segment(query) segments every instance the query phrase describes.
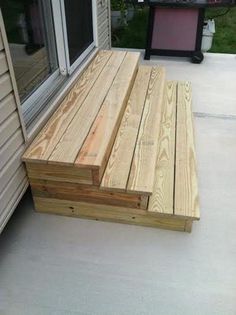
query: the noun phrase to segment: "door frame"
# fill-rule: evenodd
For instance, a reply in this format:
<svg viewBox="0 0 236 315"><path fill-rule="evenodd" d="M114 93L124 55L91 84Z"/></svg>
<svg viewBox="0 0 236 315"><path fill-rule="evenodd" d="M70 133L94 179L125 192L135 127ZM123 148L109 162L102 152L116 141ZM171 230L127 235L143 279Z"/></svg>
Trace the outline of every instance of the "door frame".
<svg viewBox="0 0 236 315"><path fill-rule="evenodd" d="M98 47L98 40L97 17L97 0L92 0L92 11L93 33L93 42L89 46L76 60L72 65L70 64L69 53L68 41L66 21L65 7L64 0L52 0L53 14L55 29L56 40L58 53L59 68L62 75L72 74L74 71L91 52L94 48Z"/></svg>

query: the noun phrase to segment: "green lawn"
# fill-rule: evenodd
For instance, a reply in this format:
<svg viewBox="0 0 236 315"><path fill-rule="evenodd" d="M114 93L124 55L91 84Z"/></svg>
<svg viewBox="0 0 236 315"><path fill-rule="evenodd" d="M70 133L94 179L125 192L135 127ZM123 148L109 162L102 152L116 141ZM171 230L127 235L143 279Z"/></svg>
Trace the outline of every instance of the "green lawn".
<svg viewBox="0 0 236 315"><path fill-rule="evenodd" d="M112 36L112 43L114 47L135 48L139 48L141 49L145 47L146 37L146 32L148 16L148 9L144 8L137 11L135 16L131 22L125 27L119 30L113 31ZM236 9L234 6L226 15L216 18L215 19L216 27L216 31L211 52L232 53L236 53ZM206 17L213 17L225 11L225 8L220 8L218 9L210 9L206 10Z"/></svg>

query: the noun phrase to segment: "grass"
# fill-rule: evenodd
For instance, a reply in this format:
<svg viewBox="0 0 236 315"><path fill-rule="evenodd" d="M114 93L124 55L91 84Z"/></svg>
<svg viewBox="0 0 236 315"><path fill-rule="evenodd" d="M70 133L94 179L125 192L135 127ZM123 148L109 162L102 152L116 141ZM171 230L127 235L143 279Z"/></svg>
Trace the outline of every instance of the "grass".
<svg viewBox="0 0 236 315"><path fill-rule="evenodd" d="M114 47L135 48L141 49L145 48L146 38L146 32L148 17L148 9L144 8L137 11L135 16L126 27L112 32L112 43ZM234 6L226 15L219 17L215 18L216 28L216 32L214 38L212 47L211 52L224 53L236 53L236 9ZM219 14L225 11L225 8L219 8L215 9L206 9L206 18L214 17Z"/></svg>

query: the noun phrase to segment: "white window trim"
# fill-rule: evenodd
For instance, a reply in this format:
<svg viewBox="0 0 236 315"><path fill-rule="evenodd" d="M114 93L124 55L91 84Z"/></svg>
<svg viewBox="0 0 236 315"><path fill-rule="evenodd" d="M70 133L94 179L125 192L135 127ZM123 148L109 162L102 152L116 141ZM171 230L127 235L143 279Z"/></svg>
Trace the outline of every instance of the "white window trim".
<svg viewBox="0 0 236 315"><path fill-rule="evenodd" d="M72 65L70 65L69 52L68 41L66 21L65 7L64 0L52 0L52 4L54 17L55 30L58 53L59 67L61 74L65 75L67 74L71 75L74 71L89 54L96 47L98 47L97 12L97 0L92 0L92 9L93 31L93 41L90 45L76 60Z"/></svg>
<svg viewBox="0 0 236 315"><path fill-rule="evenodd" d="M51 93L57 87L59 83L66 79L66 75L71 75L82 63L92 52L98 45L98 38L97 15L97 0L92 0L92 7L93 29L93 41L89 47L84 51L72 65L70 65L69 56L69 52L67 36L66 21L64 2L66 0L52 0L52 10L54 25L56 43L58 62L58 67L60 68L55 71L37 88L33 92L22 104L22 108L23 116L25 121L25 125L28 126L30 123L34 114L38 112L40 108Z"/></svg>

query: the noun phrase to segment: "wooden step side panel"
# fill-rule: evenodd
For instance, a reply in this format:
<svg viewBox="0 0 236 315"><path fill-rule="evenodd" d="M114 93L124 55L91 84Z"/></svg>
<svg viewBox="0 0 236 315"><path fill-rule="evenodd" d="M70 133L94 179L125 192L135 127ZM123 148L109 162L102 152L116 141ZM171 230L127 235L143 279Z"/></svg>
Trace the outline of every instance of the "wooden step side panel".
<svg viewBox="0 0 236 315"><path fill-rule="evenodd" d="M97 171L98 182L93 184L100 184L102 176L110 154L122 118L126 107L128 98L136 75L140 53L130 53L128 52L116 76L97 116L83 145L75 162L75 167L85 167L95 169L93 172Z"/></svg>
<svg viewBox="0 0 236 315"><path fill-rule="evenodd" d="M176 104L177 82L167 82L165 85L165 91L163 109L159 138L158 149L159 147L156 165L155 176L154 188L153 193L150 197L149 202L149 206L148 211L153 212L167 214L174 214L174 183L175 161L175 143L176 121Z"/></svg>
<svg viewBox="0 0 236 315"><path fill-rule="evenodd" d="M115 192L101 191L97 186L76 184L77 183L61 182L63 181L58 182L54 180L46 180L31 178L30 183L33 194L36 197L62 199L74 201L87 202L97 204L104 204L113 206L117 206L131 208L147 210L148 198L145 196Z"/></svg>
<svg viewBox="0 0 236 315"><path fill-rule="evenodd" d="M174 212L175 216L180 216L189 217L195 219L200 219L199 203L197 177L196 164L196 158L194 142L193 120L192 113L192 99L191 86L189 82L179 82L177 92L177 118L176 141L176 155L175 178L175 189Z"/></svg>
<svg viewBox="0 0 236 315"><path fill-rule="evenodd" d="M31 179L50 180L59 182L57 183L58 188L61 184L61 182L72 183L77 183L89 185L92 185L92 175L91 170L81 169L76 169L72 166L62 165L53 165L37 163L31 163L27 162L26 164L27 172L28 176L31 182Z"/></svg>
<svg viewBox="0 0 236 315"><path fill-rule="evenodd" d="M165 80L165 72L164 68L158 67L153 67L150 80L140 127L133 159L127 187L128 192L136 192L152 195L155 175L154 169L155 168L158 150L158 140L162 110L164 90Z"/></svg>
<svg viewBox="0 0 236 315"><path fill-rule="evenodd" d="M117 73L127 53L119 50L118 52L113 52L111 56L100 75L91 89L87 97L80 108L77 112L70 124L57 145L56 146L48 160L49 163L54 163L74 165L74 162L98 113Z"/></svg>
<svg viewBox="0 0 236 315"><path fill-rule="evenodd" d="M134 151L139 128L143 110L152 68L149 66L140 66L136 77L132 91L117 135L115 141L103 178L100 189L120 191L126 191L126 188L131 166Z"/></svg>
<svg viewBox="0 0 236 315"><path fill-rule="evenodd" d="M54 198L48 198L34 197L34 201L36 210L40 212L46 213L50 213L69 216L76 217L105 221L110 221L120 223L132 224L145 226L159 228L167 229L177 231L183 231L190 232L191 230L192 223L187 220L179 218L172 217L156 216L151 216L150 214L143 210L124 208L113 206L86 203L74 201L53 199Z"/></svg>
<svg viewBox="0 0 236 315"><path fill-rule="evenodd" d="M23 161L31 161L43 163L43 162L47 163L47 161L66 129L76 113L80 108L100 74L110 58L113 52L109 51L100 51L88 67L78 79L77 81L63 101L57 110L49 120L45 126L32 143L26 151L23 156Z"/></svg>

